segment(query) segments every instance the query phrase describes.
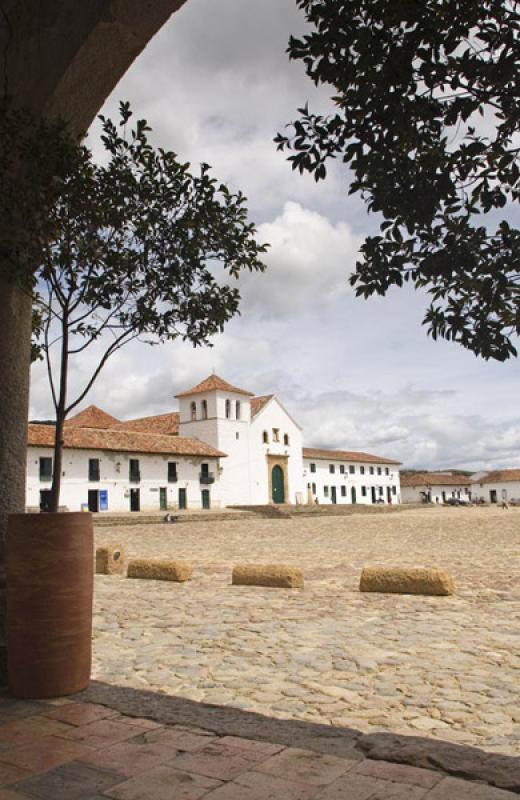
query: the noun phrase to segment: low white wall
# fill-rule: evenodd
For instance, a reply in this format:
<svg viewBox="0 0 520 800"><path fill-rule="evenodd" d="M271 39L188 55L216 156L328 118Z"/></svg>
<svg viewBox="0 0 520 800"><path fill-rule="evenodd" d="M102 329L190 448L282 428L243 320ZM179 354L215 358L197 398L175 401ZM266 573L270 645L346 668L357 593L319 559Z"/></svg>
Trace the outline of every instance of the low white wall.
<svg viewBox="0 0 520 800"><path fill-rule="evenodd" d="M487 502L495 502L492 498L492 492L496 492L496 502L501 503L503 499L510 500L520 500L520 481L504 481L500 482L479 483L472 485L473 493L475 497L483 498Z"/></svg>
<svg viewBox="0 0 520 800"><path fill-rule="evenodd" d="M425 502L424 497L429 496L432 503L439 504L443 504L447 499L454 498L465 500L470 500L474 493L472 486L448 485L439 485L431 486L422 485L410 487L409 486L401 488L402 503L418 503Z"/></svg>

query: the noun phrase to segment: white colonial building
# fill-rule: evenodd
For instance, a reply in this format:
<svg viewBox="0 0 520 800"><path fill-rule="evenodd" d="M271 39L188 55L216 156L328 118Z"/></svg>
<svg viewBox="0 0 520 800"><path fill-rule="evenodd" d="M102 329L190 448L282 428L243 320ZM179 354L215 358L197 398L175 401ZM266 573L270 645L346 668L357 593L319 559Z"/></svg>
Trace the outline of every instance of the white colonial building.
<svg viewBox="0 0 520 800"><path fill-rule="evenodd" d="M71 510L116 511L222 507L230 505L263 505L271 503L400 503L399 462L365 453L303 449L302 429L274 395L256 397L252 393L233 386L214 374L189 390L178 394L179 411L150 417L121 421L92 405L66 422L65 428L61 504ZM54 432L54 425L31 423L29 427L27 490L27 507L45 507L51 485Z"/></svg>
<svg viewBox="0 0 520 800"><path fill-rule="evenodd" d="M311 448L303 448L304 464L304 476L314 502L323 503L380 504L384 503L391 504L400 502L399 462L361 452L333 451Z"/></svg>
<svg viewBox="0 0 520 800"><path fill-rule="evenodd" d="M402 503L433 503L442 504L452 499L469 501L472 497L473 482L471 478L460 474L449 472L412 472L402 474L400 478Z"/></svg>
<svg viewBox="0 0 520 800"><path fill-rule="evenodd" d="M520 469L503 469L480 474L473 475L473 492L476 497L490 503L497 503L515 501L520 502Z"/></svg>

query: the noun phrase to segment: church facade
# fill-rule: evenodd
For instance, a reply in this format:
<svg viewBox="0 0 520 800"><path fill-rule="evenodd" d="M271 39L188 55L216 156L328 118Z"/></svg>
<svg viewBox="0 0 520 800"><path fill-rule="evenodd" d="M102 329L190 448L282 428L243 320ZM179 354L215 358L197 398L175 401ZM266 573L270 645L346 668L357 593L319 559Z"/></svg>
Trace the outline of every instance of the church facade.
<svg viewBox="0 0 520 800"><path fill-rule="evenodd" d="M365 453L304 448L302 429L275 395L258 396L232 385L214 374L195 386L178 394L179 412L122 421L92 406L67 421L65 428L61 504L71 510L113 511L168 510L188 508L220 508L232 505L247 505L323 503L400 503L399 462ZM29 427L27 483L27 506L32 509L45 508L51 483L54 434L54 425L31 423Z"/></svg>

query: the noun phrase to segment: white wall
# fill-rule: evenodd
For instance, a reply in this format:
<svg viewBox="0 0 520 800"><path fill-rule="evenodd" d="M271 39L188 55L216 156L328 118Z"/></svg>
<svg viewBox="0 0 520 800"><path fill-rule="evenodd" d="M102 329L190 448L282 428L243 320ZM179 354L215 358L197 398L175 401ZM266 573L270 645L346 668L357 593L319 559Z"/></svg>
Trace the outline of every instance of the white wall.
<svg viewBox="0 0 520 800"><path fill-rule="evenodd" d="M300 428L292 419L277 399L273 396L252 420L250 438L251 443L250 450L252 481L252 504L267 504L273 501L269 494L269 463L268 456L287 456L288 497L285 498L285 502L294 504L298 501L305 503L307 499L303 471L302 446L302 432ZM267 433L268 443L263 442L263 432ZM275 441L274 429L278 431L278 441ZM284 436L288 436L288 444L284 444Z"/></svg>
<svg viewBox="0 0 520 800"><path fill-rule="evenodd" d="M72 511L81 510L82 503L88 503L88 489L104 490L108 491L108 511L130 511L130 489L139 487L141 511L159 510L159 487L166 487L168 508L177 508L179 487L186 489L188 508L202 508L202 489L209 489L211 507L219 507L222 503L218 480L212 485L201 485L199 478L202 463L208 463L210 472L218 475L218 459L209 457L130 453L115 453L110 451L65 449L63 456L63 472L60 504ZM39 481L39 458L45 456L53 458L52 448L32 447L28 447L26 503L28 507L40 507L40 490L51 488L51 481ZM88 460L97 457L100 461L100 481L88 482ZM129 479L129 458L139 459L141 479L139 483L131 483ZM177 462L178 483L168 483L168 461Z"/></svg>
<svg viewBox="0 0 520 800"><path fill-rule="evenodd" d="M392 504L401 502L401 495L398 465L341 461L331 457L329 460L304 458L304 473L305 485L311 484L313 498L317 498L320 504L331 504L333 496L332 487L336 487L336 503L341 504L349 504L353 502L353 496L352 489L355 488L355 502L368 505L373 503L373 488L376 501L382 500L386 504L388 500L387 488L390 488L390 495ZM311 471L311 465L315 466L315 472ZM330 471L331 464L334 468L334 473ZM344 473L340 472L343 466Z"/></svg>
<svg viewBox="0 0 520 800"><path fill-rule="evenodd" d="M444 499L455 498L469 500L474 494L472 486L448 485L440 485L430 486L425 485L401 487L402 503L419 503L424 502L422 493L429 495L432 503L442 504Z"/></svg>
<svg viewBox="0 0 520 800"><path fill-rule="evenodd" d="M491 492L496 491L496 502L501 503L503 499L509 500L516 499L520 500L520 481L503 481L501 482L487 482L483 484L479 483L473 485L472 490L474 497L482 498L487 502L491 502Z"/></svg>
<svg viewBox="0 0 520 800"><path fill-rule="evenodd" d="M180 398L180 435L197 438L225 453L227 457L221 460L219 478L219 488L222 505L252 504L251 484L250 435L250 398L245 395L219 390L212 391ZM191 402L196 404L197 419L191 420ZM202 413L204 399L207 403L208 419L203 419ZM226 400L230 401L230 417L226 418ZM238 419L236 413L238 402L240 406L240 415Z"/></svg>

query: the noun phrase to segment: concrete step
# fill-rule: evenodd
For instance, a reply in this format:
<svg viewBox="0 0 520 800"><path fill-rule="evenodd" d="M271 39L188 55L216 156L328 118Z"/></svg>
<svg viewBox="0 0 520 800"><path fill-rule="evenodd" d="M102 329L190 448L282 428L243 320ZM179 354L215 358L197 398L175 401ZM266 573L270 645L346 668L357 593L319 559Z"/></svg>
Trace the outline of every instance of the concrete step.
<svg viewBox="0 0 520 800"><path fill-rule="evenodd" d="M94 524L95 527L115 527L120 526L172 524L195 523L193 522L204 523L210 522L214 523L247 518L253 518L257 515L250 513L237 511L207 512L200 512L188 513L171 510L160 514L154 513L138 512L119 514L111 514L103 513L93 514ZM176 523L165 523L164 518L167 513L176 518Z"/></svg>

